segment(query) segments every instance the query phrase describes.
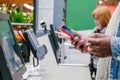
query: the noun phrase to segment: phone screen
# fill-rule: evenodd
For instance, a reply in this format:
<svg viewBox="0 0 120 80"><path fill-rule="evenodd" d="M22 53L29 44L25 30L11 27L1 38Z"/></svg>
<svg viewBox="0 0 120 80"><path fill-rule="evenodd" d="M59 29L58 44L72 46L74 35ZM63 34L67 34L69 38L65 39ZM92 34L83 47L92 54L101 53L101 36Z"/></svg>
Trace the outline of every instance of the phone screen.
<svg viewBox="0 0 120 80"><path fill-rule="evenodd" d="M77 36L77 35L68 28L66 26L62 26L62 28L70 34L74 36L74 37Z"/></svg>
<svg viewBox="0 0 120 80"><path fill-rule="evenodd" d="M79 39L80 41L81 39L81 38L75 34L75 33L65 26L61 26L63 27L60 27L60 31L61 30L69 36L72 38L70 39L75 39L73 38L77 36Z"/></svg>

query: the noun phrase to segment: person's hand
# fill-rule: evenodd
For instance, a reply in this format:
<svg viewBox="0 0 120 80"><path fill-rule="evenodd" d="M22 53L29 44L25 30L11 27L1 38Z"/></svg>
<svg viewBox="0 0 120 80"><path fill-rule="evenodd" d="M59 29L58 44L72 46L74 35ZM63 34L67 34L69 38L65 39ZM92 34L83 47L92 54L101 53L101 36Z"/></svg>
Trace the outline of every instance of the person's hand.
<svg viewBox="0 0 120 80"><path fill-rule="evenodd" d="M73 30L72 30L76 35L86 41L88 40L88 36L86 35L81 34Z"/></svg>
<svg viewBox="0 0 120 80"><path fill-rule="evenodd" d="M112 38L108 36L103 34L95 33L97 34L93 34L91 39L90 37L88 40L88 42L91 44L88 46L90 49L90 51L88 52L95 53L93 54L97 57L103 57L101 58L105 57L112 56L111 47L111 43L110 45L111 39Z"/></svg>
<svg viewBox="0 0 120 80"><path fill-rule="evenodd" d="M80 34L81 33L74 32L76 35L77 33L77 37L78 36L77 38L76 36L73 40L70 41L72 41L71 44L75 46L74 47L82 52L84 52L85 53L89 51L88 45L87 40L88 42L88 36ZM78 38L79 36L82 40L81 40ZM85 41L86 43L87 44L84 43ZM85 46L82 45L85 44Z"/></svg>
<svg viewBox="0 0 120 80"><path fill-rule="evenodd" d="M61 31L60 32L56 31L54 32L59 35L57 36L60 38L66 39L70 39L70 37L68 35Z"/></svg>

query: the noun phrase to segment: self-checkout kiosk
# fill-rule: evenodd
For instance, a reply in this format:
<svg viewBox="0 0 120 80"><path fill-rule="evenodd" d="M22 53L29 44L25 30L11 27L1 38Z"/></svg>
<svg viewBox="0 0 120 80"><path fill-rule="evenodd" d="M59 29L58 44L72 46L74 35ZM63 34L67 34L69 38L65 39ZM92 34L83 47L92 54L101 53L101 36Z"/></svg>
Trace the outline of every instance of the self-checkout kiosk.
<svg viewBox="0 0 120 80"><path fill-rule="evenodd" d="M1 56L0 61L1 65L0 66L0 80L22 80L25 72L29 70L29 68L36 69L34 68L38 66L40 70L40 67L37 65L40 65L39 62L40 60L44 59L45 54L46 56L47 50L47 49L45 45L44 44L40 44L38 41L36 36L32 28L29 29L24 31L23 34L23 35L25 39L25 44L30 48L27 50L30 50L30 51L26 51L27 49L23 50L24 49L20 49L20 45L19 44L16 40L15 35L15 33L12 28L9 15L7 14L0 14L0 27L1 25L0 34L0 58ZM26 57L28 57L33 58L33 62L31 65L32 60L27 60L30 61L26 63L30 63L30 67L28 68L25 62L26 60L24 58L25 52L24 55L23 54L24 51L26 52L30 52L30 55ZM29 78L29 75L33 74L31 73L26 73L28 74L27 78L23 78L25 79ZM22 44L23 48L25 48L25 45ZM33 56L31 54L32 52ZM39 76L35 77L38 78L38 77ZM36 63L37 60L37 64ZM35 75L34 73L33 75Z"/></svg>
<svg viewBox="0 0 120 80"><path fill-rule="evenodd" d="M26 69L24 61L22 56L17 42L15 38L14 34L12 30L11 25L9 18L9 15L5 14L0 14L0 27L1 25L0 34L0 58L1 56L0 61L1 65L0 66L0 80L20 80L22 79L22 75L25 73Z"/></svg>

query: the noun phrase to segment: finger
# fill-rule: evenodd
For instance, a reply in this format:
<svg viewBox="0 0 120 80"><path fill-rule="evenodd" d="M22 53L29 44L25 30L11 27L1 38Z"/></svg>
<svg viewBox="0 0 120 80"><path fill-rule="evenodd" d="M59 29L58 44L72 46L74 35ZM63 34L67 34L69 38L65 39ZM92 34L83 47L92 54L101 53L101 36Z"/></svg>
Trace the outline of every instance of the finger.
<svg viewBox="0 0 120 80"><path fill-rule="evenodd" d="M82 37L82 34L75 32L74 32L77 36Z"/></svg>
<svg viewBox="0 0 120 80"><path fill-rule="evenodd" d="M100 39L98 38L89 38L88 41L91 45L98 45L100 43Z"/></svg>
<svg viewBox="0 0 120 80"><path fill-rule="evenodd" d="M99 58L103 57L98 53L94 53L94 56L98 58Z"/></svg>
<svg viewBox="0 0 120 80"><path fill-rule="evenodd" d="M57 36L60 38L65 38L63 36L59 35Z"/></svg>
<svg viewBox="0 0 120 80"><path fill-rule="evenodd" d="M59 31L55 31L56 35L57 34L61 33Z"/></svg>
<svg viewBox="0 0 120 80"><path fill-rule="evenodd" d="M76 45L78 42L78 38L76 36L71 42L72 45Z"/></svg>
<svg viewBox="0 0 120 80"><path fill-rule="evenodd" d="M92 51L93 50L89 47L88 47L86 52L91 53Z"/></svg>
<svg viewBox="0 0 120 80"><path fill-rule="evenodd" d="M86 52L93 53L99 53L101 51L99 49L93 48L89 48L88 46L88 51Z"/></svg>
<svg viewBox="0 0 120 80"><path fill-rule="evenodd" d="M73 30L72 30L77 36L82 37L82 34L79 33Z"/></svg>
<svg viewBox="0 0 120 80"><path fill-rule="evenodd" d="M58 35L61 35L63 33L58 31L53 31Z"/></svg>
<svg viewBox="0 0 120 80"><path fill-rule="evenodd" d="M106 35L98 33L95 33L90 36L93 38L102 38L106 36Z"/></svg>
<svg viewBox="0 0 120 80"><path fill-rule="evenodd" d="M55 31L56 34L58 34L58 37L60 38L71 39L69 38L71 37L66 34L62 32Z"/></svg>
<svg viewBox="0 0 120 80"><path fill-rule="evenodd" d="M94 55L98 58L104 58L109 56L104 54L106 53L102 54L104 53L94 53Z"/></svg>
<svg viewBox="0 0 120 80"><path fill-rule="evenodd" d="M77 43L75 46L76 49L80 49L81 44L82 43L78 42Z"/></svg>
<svg viewBox="0 0 120 80"><path fill-rule="evenodd" d="M82 52L87 53L88 52L89 54L90 49L88 45L87 45L83 48Z"/></svg>

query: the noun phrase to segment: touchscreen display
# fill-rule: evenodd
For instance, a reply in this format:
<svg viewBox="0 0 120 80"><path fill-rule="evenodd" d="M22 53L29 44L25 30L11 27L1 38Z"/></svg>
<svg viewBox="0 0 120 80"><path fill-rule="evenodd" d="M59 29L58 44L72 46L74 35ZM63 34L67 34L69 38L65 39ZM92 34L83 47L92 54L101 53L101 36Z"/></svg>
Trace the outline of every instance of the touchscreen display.
<svg viewBox="0 0 120 80"><path fill-rule="evenodd" d="M8 66L10 69L11 73L14 73L16 71L23 65L21 60L20 57L19 57L14 49L14 47L16 44L15 39L12 32L10 27L9 24L8 20L0 20L0 27L1 25L0 34L0 44L2 47L4 54L5 57L7 61Z"/></svg>

